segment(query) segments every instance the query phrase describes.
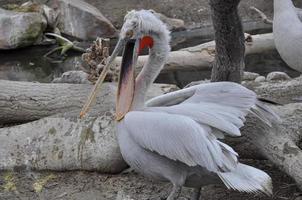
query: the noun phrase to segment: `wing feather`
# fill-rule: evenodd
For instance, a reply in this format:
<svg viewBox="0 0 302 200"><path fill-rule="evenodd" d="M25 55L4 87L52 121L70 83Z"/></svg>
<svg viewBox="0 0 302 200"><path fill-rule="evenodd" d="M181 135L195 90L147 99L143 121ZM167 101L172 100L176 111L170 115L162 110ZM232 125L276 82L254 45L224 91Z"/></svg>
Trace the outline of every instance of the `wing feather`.
<svg viewBox="0 0 302 200"><path fill-rule="evenodd" d="M201 125L208 125L216 129L219 137L219 131L220 131L231 136L240 136L240 129L245 121L245 116L249 113L251 113L258 117L261 121L270 126L272 121L281 121L273 111L258 100L255 93L239 84L231 82L217 82L215 83L209 83L201 84L156 97L148 101L146 110L151 111L182 115L189 117ZM178 99L178 104L172 105L173 99Z"/></svg>
<svg viewBox="0 0 302 200"><path fill-rule="evenodd" d="M222 172L231 171L237 167L237 153L230 147L217 140L217 138L211 133L211 129L205 125L201 126L189 117L179 115L164 113L136 111L133 111L128 113L120 123L124 123L124 127L126 127L127 131L136 143L142 147L151 151L157 152L157 153L170 159L182 162L190 166L194 166L198 165L203 167L212 172Z"/></svg>

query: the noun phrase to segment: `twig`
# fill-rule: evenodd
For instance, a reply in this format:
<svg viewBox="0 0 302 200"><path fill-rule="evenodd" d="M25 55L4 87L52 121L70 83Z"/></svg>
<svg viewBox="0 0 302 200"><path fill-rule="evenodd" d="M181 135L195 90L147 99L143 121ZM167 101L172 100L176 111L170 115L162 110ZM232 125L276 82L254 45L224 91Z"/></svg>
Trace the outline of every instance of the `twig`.
<svg viewBox="0 0 302 200"><path fill-rule="evenodd" d="M255 7L253 7L253 6L249 8L252 10L253 10L259 14L262 19L264 23L269 24L273 24L273 21L269 19L268 18L264 13Z"/></svg>
<svg viewBox="0 0 302 200"><path fill-rule="evenodd" d="M57 47L48 52L43 56L52 60L49 56L55 52L61 50L60 56L66 55L64 54L71 49L72 50L77 51L82 53L86 52L84 48L79 47L69 40L58 34L52 33L47 33L44 35L49 36L51 36L56 38L56 40L59 45L59 47Z"/></svg>
<svg viewBox="0 0 302 200"><path fill-rule="evenodd" d="M60 50L64 48L60 46L61 47L57 47L48 52L43 56L46 57L47 57L55 52Z"/></svg>

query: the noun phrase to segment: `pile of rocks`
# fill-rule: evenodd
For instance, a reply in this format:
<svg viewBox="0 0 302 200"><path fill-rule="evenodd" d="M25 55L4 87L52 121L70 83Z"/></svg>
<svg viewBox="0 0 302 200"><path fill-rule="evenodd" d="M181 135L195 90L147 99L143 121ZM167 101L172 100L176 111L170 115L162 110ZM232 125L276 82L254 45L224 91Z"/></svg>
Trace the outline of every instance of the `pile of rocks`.
<svg viewBox="0 0 302 200"><path fill-rule="evenodd" d="M289 76L284 72L273 71L275 72L270 72L266 77L264 76L259 75L258 73L250 72L244 72L242 80L246 82L247 81L263 82L268 81L282 81L289 80L292 78Z"/></svg>
<svg viewBox="0 0 302 200"><path fill-rule="evenodd" d="M44 31L53 32L58 29L60 33L81 40L94 40L98 37L109 38L118 37L118 31L108 19L94 6L82 0L52 0L47 5L30 2L27 2L21 5L9 4L2 6L4 9L0 8L0 49L14 49L41 43ZM183 20L169 18L159 13L155 13L166 23L167 23L170 30L183 30L185 26Z"/></svg>

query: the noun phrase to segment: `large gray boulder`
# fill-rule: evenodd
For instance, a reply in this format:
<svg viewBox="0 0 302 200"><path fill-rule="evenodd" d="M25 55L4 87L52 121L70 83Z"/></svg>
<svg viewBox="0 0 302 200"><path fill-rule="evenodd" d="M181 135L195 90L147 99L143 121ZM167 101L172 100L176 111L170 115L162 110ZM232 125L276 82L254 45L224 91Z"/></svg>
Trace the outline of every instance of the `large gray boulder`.
<svg viewBox="0 0 302 200"><path fill-rule="evenodd" d="M37 12L18 12L6 10L0 8L0 49L13 49L21 47L29 46L37 42L41 39L43 32L46 26L45 20L41 14Z"/></svg>
<svg viewBox="0 0 302 200"><path fill-rule="evenodd" d="M115 28L107 18L103 16L99 10L93 6L83 1L79 0L54 0L50 2L50 6L54 9L59 13L59 23L58 25L61 32L68 35L84 40L93 40L99 37L112 37L116 36L117 32Z"/></svg>

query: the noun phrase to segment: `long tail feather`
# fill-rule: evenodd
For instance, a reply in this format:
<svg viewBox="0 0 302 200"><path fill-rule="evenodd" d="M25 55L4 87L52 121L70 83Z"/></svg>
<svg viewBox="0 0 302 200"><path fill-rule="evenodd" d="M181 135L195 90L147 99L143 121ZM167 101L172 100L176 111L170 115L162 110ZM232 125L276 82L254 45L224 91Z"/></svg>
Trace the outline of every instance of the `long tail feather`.
<svg viewBox="0 0 302 200"><path fill-rule="evenodd" d="M237 190L242 192L257 193L263 193L269 196L273 195L272 194L272 182L270 176L263 171L247 165L239 163L237 167L234 171L230 172L222 173L218 173L218 175L223 182L228 188L228 189L232 189Z"/></svg>

